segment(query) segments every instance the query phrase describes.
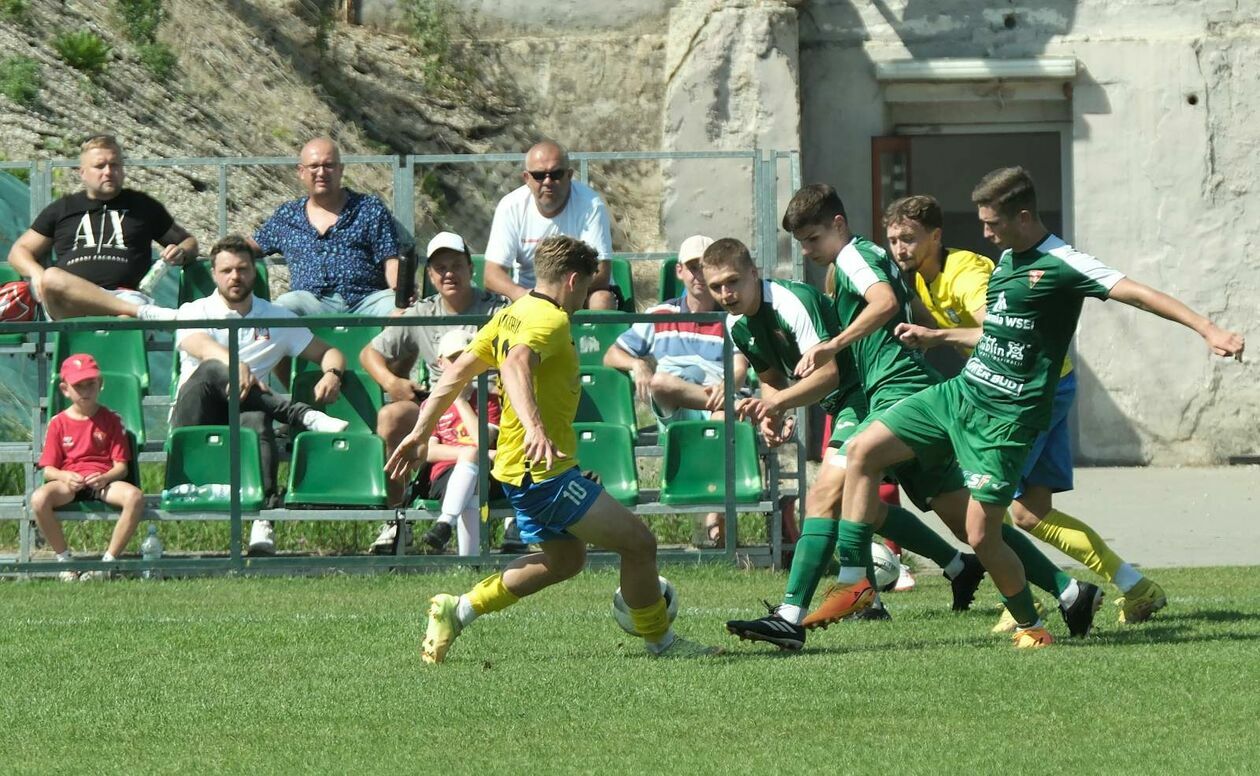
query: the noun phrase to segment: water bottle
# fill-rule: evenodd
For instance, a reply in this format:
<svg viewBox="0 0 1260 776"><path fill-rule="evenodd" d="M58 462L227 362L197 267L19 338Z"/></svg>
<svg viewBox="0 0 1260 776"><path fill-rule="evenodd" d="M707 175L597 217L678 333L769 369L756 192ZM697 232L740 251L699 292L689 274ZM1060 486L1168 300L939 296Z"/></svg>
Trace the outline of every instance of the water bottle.
<svg viewBox="0 0 1260 776"><path fill-rule="evenodd" d="M137 290L149 297L153 298L157 286L165 275L172 267L172 265L163 260L159 259L154 262L149 270L139 283Z"/></svg>
<svg viewBox="0 0 1260 776"><path fill-rule="evenodd" d="M146 561L156 561L161 559L163 552L163 546L157 532L157 524L149 523L147 535L140 547L142 558ZM142 573L143 579L156 579L160 575L156 569L145 569Z"/></svg>
<svg viewBox="0 0 1260 776"><path fill-rule="evenodd" d="M185 483L162 491L162 500L177 503L186 503L195 501L226 500L230 497L230 485L222 483L196 485Z"/></svg>
<svg viewBox="0 0 1260 776"><path fill-rule="evenodd" d="M395 307L399 309L407 309L411 303L411 298L415 292L416 286L417 256L413 245L404 254L399 263L397 282L395 290Z"/></svg>

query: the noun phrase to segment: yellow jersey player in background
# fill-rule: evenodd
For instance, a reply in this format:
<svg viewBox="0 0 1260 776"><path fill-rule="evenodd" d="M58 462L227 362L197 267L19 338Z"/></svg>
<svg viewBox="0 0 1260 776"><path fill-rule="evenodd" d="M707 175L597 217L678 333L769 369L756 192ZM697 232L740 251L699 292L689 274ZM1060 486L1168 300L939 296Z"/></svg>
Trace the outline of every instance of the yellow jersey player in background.
<svg viewBox="0 0 1260 776"><path fill-rule="evenodd" d="M621 590L634 623L650 654L669 657L712 654L716 651L674 635L658 582L655 538L643 522L607 494L600 485L581 476L576 457L576 436L573 425L580 398L579 359L570 332L570 314L582 306L598 266L598 252L579 240L558 235L541 241L535 256L536 287L496 314L477 334L463 354L445 372L421 410L413 431L404 438L385 466L391 477L404 478L426 457L426 446L437 421L469 382L488 369L497 369L503 404L501 427L493 471L513 507L524 542L540 544L541 552L520 557L461 596L439 594L430 599L422 655L426 663L442 663L453 640L479 616L503 609L525 597L578 574L585 565L587 543L617 552L621 560Z"/></svg>
<svg viewBox="0 0 1260 776"><path fill-rule="evenodd" d="M1078 386L1070 357L1065 357L1055 393L1050 430L1038 434L1026 463L1009 512L1018 527L1074 559L1117 586L1121 591L1119 621L1131 623L1143 621L1167 604L1162 588L1117 555L1094 529L1082 521L1053 507L1052 494L1073 489L1073 466L1069 414ZM894 201L885 212L885 227L892 257L911 281L918 297L932 317L936 330L920 326L905 326L900 337L905 344L924 348L952 344L966 357L972 349L961 335L981 328L985 317L988 282L995 266L991 260L969 251L945 248L942 239L942 211L934 197L918 195ZM994 632L1011 632L1016 623L1005 611Z"/></svg>

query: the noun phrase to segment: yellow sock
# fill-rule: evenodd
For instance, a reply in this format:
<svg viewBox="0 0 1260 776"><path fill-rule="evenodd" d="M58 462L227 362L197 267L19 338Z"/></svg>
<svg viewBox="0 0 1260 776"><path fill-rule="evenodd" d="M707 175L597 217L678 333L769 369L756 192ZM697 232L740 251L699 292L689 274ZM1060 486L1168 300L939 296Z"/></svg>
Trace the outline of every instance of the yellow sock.
<svg viewBox="0 0 1260 776"><path fill-rule="evenodd" d="M659 597L655 603L645 608L640 609L630 608L629 612L637 632L646 640L653 643L661 642L670 627L665 599Z"/></svg>
<svg viewBox="0 0 1260 776"><path fill-rule="evenodd" d="M1096 531L1081 521L1056 509L1051 509L1031 532L1037 538L1049 544L1103 577L1109 582L1114 582L1116 573L1124 562L1106 543Z"/></svg>
<svg viewBox="0 0 1260 776"><path fill-rule="evenodd" d="M469 602L478 615L486 614L504 609L518 601L519 597L509 591L503 583L501 574L496 573L476 584L470 592L466 594Z"/></svg>

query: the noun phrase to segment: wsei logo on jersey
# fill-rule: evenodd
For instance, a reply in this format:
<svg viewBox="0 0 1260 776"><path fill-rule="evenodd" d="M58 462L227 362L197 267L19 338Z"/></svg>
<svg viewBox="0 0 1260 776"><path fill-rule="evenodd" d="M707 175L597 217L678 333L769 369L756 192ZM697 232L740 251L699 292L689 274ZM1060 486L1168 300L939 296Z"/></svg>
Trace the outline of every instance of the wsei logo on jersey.
<svg viewBox="0 0 1260 776"><path fill-rule="evenodd" d="M1008 307L1005 293L1003 290L999 295L998 299L993 308L992 312L997 313L1003 313L1007 311Z"/></svg>

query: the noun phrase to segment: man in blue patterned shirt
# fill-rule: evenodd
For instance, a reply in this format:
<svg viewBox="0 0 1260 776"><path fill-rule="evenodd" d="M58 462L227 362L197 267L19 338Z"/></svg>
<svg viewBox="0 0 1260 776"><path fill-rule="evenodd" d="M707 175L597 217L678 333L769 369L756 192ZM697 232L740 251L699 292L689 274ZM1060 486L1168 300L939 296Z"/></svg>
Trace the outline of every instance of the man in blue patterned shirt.
<svg viewBox="0 0 1260 776"><path fill-rule="evenodd" d="M397 284L400 252L393 217L380 198L341 187L343 167L337 146L328 138L314 138L303 147L297 170L308 196L284 203L255 233L253 240L260 254L284 254L290 273L290 291L278 297L275 302L299 315L350 313L384 317L394 311L394 288Z"/></svg>

